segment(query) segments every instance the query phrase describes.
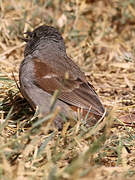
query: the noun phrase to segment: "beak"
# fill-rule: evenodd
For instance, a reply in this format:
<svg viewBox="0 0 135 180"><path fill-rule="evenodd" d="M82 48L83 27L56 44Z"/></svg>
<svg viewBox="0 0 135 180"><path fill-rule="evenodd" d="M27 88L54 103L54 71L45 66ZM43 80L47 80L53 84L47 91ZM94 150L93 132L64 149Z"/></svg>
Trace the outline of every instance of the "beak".
<svg viewBox="0 0 135 180"><path fill-rule="evenodd" d="M29 31L22 33L27 35L26 39L25 37L18 36L18 38L26 42L30 41L29 40L29 37L32 37L32 32Z"/></svg>
<svg viewBox="0 0 135 180"><path fill-rule="evenodd" d="M32 32L28 31L23 33L25 34L29 37L32 37Z"/></svg>
<svg viewBox="0 0 135 180"><path fill-rule="evenodd" d="M29 40L28 38L23 38L25 37L18 36L18 38L26 42L30 41Z"/></svg>

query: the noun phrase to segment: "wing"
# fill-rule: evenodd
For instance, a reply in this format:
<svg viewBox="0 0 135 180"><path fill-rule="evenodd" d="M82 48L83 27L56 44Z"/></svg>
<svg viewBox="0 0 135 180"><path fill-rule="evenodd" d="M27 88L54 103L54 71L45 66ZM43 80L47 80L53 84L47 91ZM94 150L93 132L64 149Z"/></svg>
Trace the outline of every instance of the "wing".
<svg viewBox="0 0 135 180"><path fill-rule="evenodd" d="M36 76L35 80L35 84L42 89L50 94L53 94L56 89L60 90L60 94L58 98L60 100L68 104L68 105L75 106L79 108L84 108L82 109L89 110L96 115L102 116L104 112L104 108L99 99L93 87L86 80L84 75L80 70L78 66L73 63L71 59L67 59L63 60L64 59L58 59L53 65L44 59L44 61L36 58L34 59L33 59L35 67L35 76ZM65 74L68 74L68 78L66 80ZM65 62L66 60L66 63L62 63Z"/></svg>

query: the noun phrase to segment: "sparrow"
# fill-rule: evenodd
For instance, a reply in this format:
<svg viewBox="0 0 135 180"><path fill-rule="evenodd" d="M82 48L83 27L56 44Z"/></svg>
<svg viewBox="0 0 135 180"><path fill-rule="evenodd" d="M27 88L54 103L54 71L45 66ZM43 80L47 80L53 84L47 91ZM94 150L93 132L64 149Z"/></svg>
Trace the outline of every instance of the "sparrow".
<svg viewBox="0 0 135 180"><path fill-rule="evenodd" d="M47 115L50 111L51 106L50 102L55 91L58 90L59 92L55 106L60 106L60 114L57 115L54 121L55 126L59 129L63 128L63 123L64 123L62 115L63 115L67 118L71 116L76 116L77 109L82 109L84 117L87 113L91 115L96 118L96 122L104 115L105 111L104 107L101 102L99 98L92 85L87 81L84 73L80 69L67 54L65 44L63 38L57 29L53 27L45 25L41 25L31 32L27 32L27 38L22 38L26 42L26 46L24 52L24 60L20 63L19 75L20 89L23 96L24 96L34 110L37 106L43 115Z"/></svg>

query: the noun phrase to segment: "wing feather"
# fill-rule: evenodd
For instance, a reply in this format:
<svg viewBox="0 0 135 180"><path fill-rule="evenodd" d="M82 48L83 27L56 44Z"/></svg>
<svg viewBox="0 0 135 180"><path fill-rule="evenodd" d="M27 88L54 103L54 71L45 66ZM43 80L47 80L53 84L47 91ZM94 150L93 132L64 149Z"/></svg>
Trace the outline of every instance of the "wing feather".
<svg viewBox="0 0 135 180"><path fill-rule="evenodd" d="M38 59L34 59L35 67L35 73L36 79L35 83L36 85L50 94L53 94L56 89L60 90L60 94L58 98L60 100L72 106L77 106L75 107L86 109L84 110L89 110L93 113L97 115L102 116L104 112L104 108L99 99L93 87L88 83L84 77L81 72L81 70L79 74L78 65L77 68L78 76L73 75L76 73L75 66L74 67L71 72L71 69L67 69L64 65L62 69L61 67L61 71L57 71L57 68L53 67L51 67L51 65L44 62ZM65 73L68 72L69 74L69 79L65 79Z"/></svg>

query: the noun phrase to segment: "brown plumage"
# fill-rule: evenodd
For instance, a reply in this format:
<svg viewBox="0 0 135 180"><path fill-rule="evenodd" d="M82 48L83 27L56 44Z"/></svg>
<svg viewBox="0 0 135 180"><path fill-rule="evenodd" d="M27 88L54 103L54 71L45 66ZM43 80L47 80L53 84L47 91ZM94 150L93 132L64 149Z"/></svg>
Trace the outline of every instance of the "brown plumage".
<svg viewBox="0 0 135 180"><path fill-rule="evenodd" d="M24 59L21 64L20 69L19 77L20 81L20 85L21 91L23 95L29 102L34 109L37 105L43 114L47 114L49 112L50 104L50 100L56 89L60 91L56 105L57 106L58 104L61 108L61 113L68 117L72 113L74 117L75 113L71 110L77 110L77 108L83 109L85 115L88 111L95 116L97 120L103 116L104 112L104 108L99 99L93 87L86 79L84 74L76 64L67 56L63 38L57 30L53 27L43 25L37 28L32 32L28 34L28 39L23 39L27 42L24 53ZM60 115L55 119L55 124L58 128L62 128L63 121ZM68 78L65 78L67 74Z"/></svg>

